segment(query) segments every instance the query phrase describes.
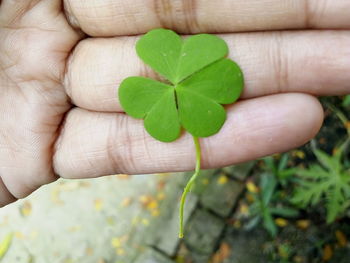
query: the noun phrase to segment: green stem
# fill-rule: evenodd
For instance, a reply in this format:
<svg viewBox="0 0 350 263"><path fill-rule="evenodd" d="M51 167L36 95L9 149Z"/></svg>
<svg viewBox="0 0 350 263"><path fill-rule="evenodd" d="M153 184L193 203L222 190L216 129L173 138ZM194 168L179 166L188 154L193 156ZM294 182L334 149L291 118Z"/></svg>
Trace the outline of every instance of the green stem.
<svg viewBox="0 0 350 263"><path fill-rule="evenodd" d="M350 134L350 130L347 126L349 121L343 112L333 105L329 103L326 103L326 106L333 111L343 124L346 129L348 133L349 136Z"/></svg>
<svg viewBox="0 0 350 263"><path fill-rule="evenodd" d="M183 220L184 206L187 194L191 189L196 179L200 173L201 159L201 151L199 141L197 137L193 136L196 152L196 163L195 172L190 179L187 184L181 197L180 206L180 213L179 211L180 217L180 221L179 238L183 238L184 237Z"/></svg>

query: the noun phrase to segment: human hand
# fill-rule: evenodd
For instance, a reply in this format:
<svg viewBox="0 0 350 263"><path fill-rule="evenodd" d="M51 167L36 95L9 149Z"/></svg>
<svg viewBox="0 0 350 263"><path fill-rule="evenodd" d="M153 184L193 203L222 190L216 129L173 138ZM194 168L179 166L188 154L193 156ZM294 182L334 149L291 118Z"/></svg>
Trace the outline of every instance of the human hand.
<svg viewBox="0 0 350 263"><path fill-rule="evenodd" d="M65 0L64 9L60 0L1 0L0 13L0 204L5 205L19 198L23 198L42 185L54 181L60 176L66 178L85 178L120 173L130 174L192 170L195 164L195 152L191 137L185 133L174 143L163 143L155 140L146 133L141 120L132 119L124 114L116 97L118 85L125 77L136 75L158 77L139 60L134 50L136 35L158 27L166 27L184 34L204 32L213 33L228 33L222 36L230 46L230 57L240 65L245 76L245 90L241 101L229 107L227 121L218 134L201 140L203 168L224 166L253 159L299 146L311 139L317 132L322 124L323 112L319 103L312 95L340 95L350 93L350 17L350 2L346 0L321 1L317 0L255 0L219 1L203 0L175 1L141 0L123 1ZM237 33L253 31L286 30L300 29L296 31ZM93 37L87 39L85 33Z"/></svg>

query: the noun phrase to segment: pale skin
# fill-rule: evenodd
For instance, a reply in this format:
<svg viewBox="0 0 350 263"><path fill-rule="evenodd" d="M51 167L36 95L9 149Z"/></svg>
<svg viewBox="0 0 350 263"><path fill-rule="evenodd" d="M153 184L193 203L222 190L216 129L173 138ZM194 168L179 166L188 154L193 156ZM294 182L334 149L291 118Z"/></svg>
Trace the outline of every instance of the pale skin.
<svg viewBox="0 0 350 263"><path fill-rule="evenodd" d="M292 149L305 143L315 136L322 124L323 110L315 96L326 95L342 95L350 93L350 0L199 0L193 1L161 0L67 0L63 2L56 0L1 0L0 9L0 205L3 206L26 196L43 185L54 181L59 178L88 178L121 173L134 174L191 170L195 165L195 151L191 136L185 133L174 143L161 143L150 137L144 130L142 120L135 120L125 115L118 101L117 90L120 83L127 76L156 76L137 57L133 47L138 35L158 27L167 27L184 34L203 32L223 34L230 48L230 57L240 65L244 73L246 85L242 101L227 107L227 122L218 134L201 140L203 168L221 167Z"/></svg>

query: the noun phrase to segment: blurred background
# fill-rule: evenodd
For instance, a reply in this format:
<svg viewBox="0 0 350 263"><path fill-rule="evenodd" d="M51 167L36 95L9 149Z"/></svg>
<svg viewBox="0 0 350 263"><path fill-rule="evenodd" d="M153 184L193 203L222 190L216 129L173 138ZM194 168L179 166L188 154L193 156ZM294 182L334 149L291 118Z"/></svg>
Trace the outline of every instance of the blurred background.
<svg viewBox="0 0 350 263"><path fill-rule="evenodd" d="M350 163L350 95L343 97L321 98L327 116L322 129L312 142L298 149L246 163L220 169L203 171L185 204L185 239L178 240L178 214L179 200L184 186L192 173L141 175L116 175L92 180L59 180L40 189L27 198L0 209L0 262L52 263L56 262L71 263L198 263L283 263L350 262L350 256Z"/></svg>

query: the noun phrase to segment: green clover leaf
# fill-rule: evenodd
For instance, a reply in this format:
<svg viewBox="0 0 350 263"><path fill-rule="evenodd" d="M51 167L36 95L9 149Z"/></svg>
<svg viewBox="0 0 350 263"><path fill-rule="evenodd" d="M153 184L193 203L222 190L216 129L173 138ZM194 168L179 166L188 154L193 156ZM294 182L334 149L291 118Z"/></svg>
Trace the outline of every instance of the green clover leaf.
<svg viewBox="0 0 350 263"><path fill-rule="evenodd" d="M243 75L237 64L231 60L225 58L228 53L228 48L224 40L213 35L205 34L194 35L184 40L173 31L164 29L156 29L147 33L137 42L136 47L137 54L144 62L169 81L169 84L142 77L129 77L122 82L119 88L119 100L126 113L135 118L144 119L145 128L149 134L158 140L165 142L171 142L178 138L182 127L195 137L208 137L218 132L226 120L226 112L221 104L230 104L237 100L243 88Z"/></svg>
<svg viewBox="0 0 350 263"><path fill-rule="evenodd" d="M181 126L193 136L196 152L196 165L195 172L187 184L181 197L180 212L180 226L179 237L183 238L183 216L185 199L200 172L201 152L198 137L207 137L219 132L226 119L226 113L222 104L229 104L235 102L239 97L243 89L243 75L238 65L231 60L227 59L228 48L224 40L216 36L207 34L200 34L189 37L183 41L174 31L163 29L155 29L144 35L136 44L136 50L139 57L148 65L168 81L165 83L142 77L128 77L120 85L118 94L120 103L127 114L135 118L144 119L144 126L148 133L156 139L165 142L170 142L175 140L180 136Z"/></svg>

